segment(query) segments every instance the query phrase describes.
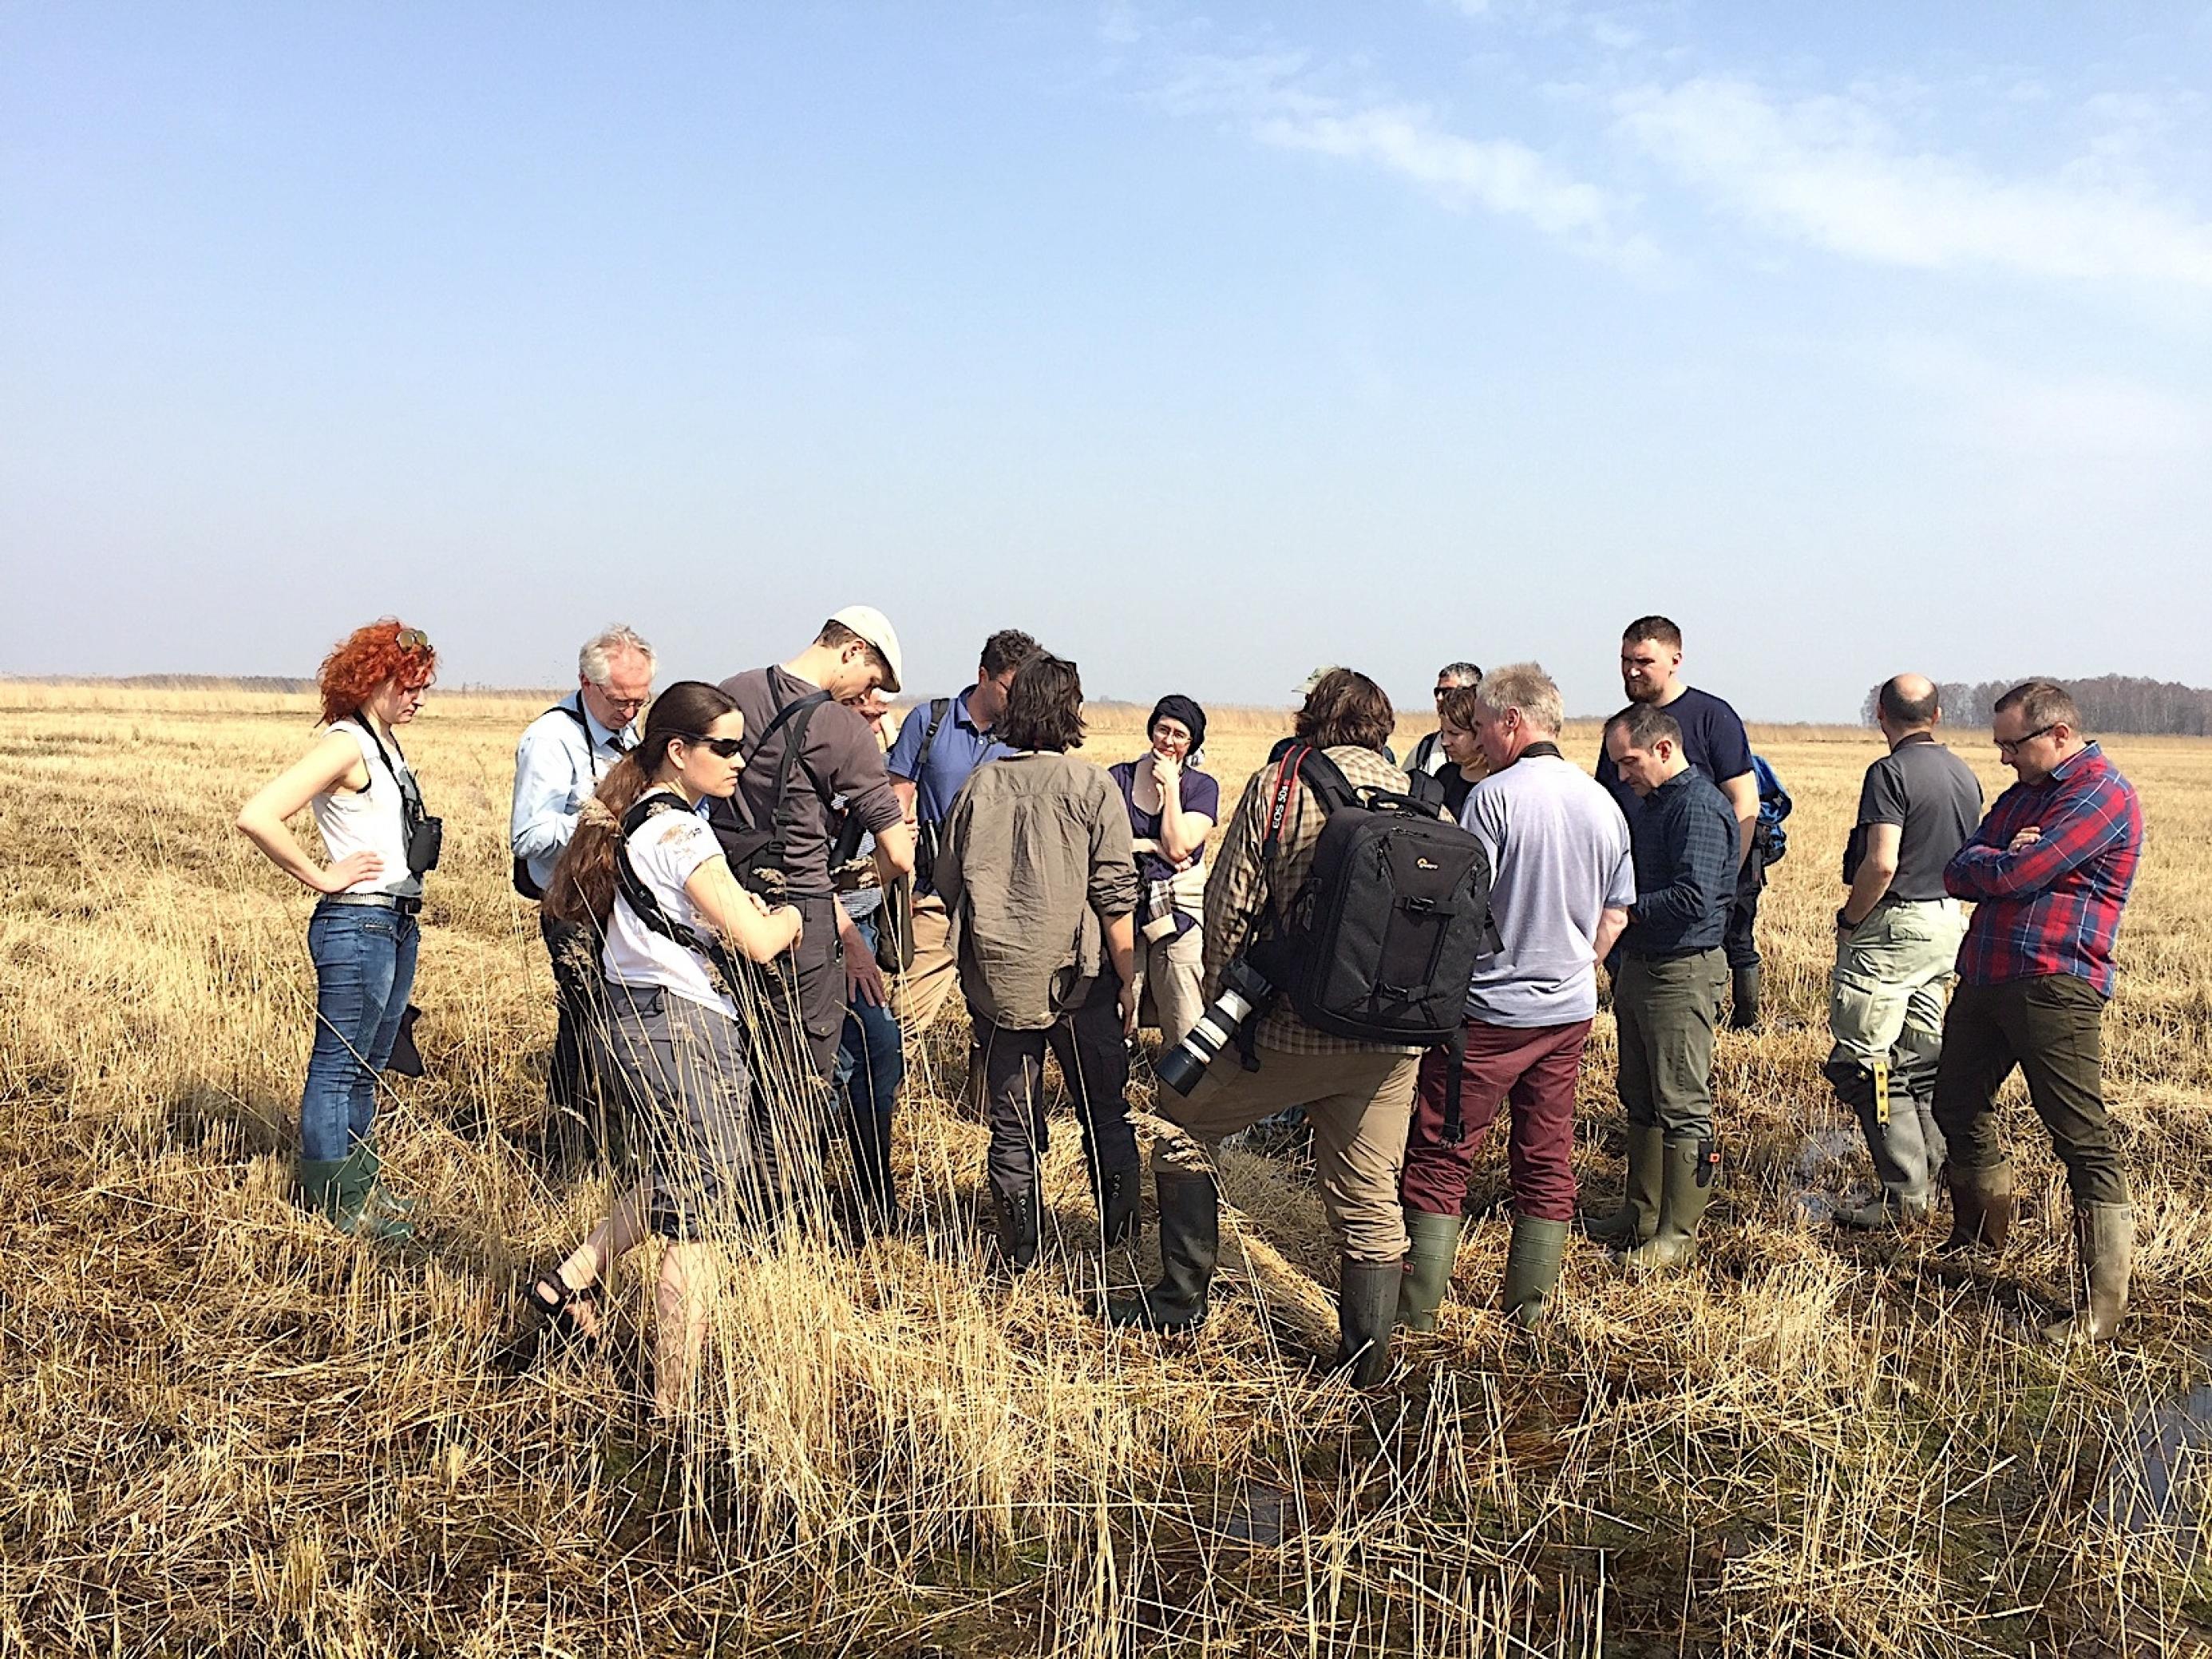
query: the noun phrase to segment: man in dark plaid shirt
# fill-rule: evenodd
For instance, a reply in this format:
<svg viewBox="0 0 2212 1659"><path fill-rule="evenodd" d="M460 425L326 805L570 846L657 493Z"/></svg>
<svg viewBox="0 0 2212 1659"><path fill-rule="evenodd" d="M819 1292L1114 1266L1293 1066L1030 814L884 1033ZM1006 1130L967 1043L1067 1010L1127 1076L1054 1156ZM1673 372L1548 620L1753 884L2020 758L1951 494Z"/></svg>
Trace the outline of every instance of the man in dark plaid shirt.
<svg viewBox="0 0 2212 1659"><path fill-rule="evenodd" d="M2025 1073L2032 1101L2068 1171L2086 1308L2044 1333L2053 1340L2111 1339L2127 1304L2134 1224L2129 1190L2101 1096L2100 1014L2114 985L2113 943L2138 862L2144 827L2136 793L2094 743L2083 740L2078 708L2064 687L2039 679L2015 686L1996 702L1991 731L2001 757L2019 777L1945 869L1947 890L1977 905L1959 961L1960 982L1947 1015L1934 1110L1948 1143L1954 1227L1947 1249L2003 1243L2017 1209L2013 1167L1997 1135L1994 1097L2016 1065Z"/></svg>
<svg viewBox="0 0 2212 1659"><path fill-rule="evenodd" d="M1672 714L1651 703L1636 702L1608 721L1604 738L1607 756L1637 804L1628 817L1637 894L1621 942L1613 993L1620 1050L1618 1088L1629 1124L1628 1170L1622 1209L1589 1225L1590 1236L1615 1248L1632 1268L1678 1270L1690 1266L1717 1169L1711 1073L1719 1007L1730 980L1723 945L1737 884L1740 831L1730 801L1685 755L1682 727Z"/></svg>

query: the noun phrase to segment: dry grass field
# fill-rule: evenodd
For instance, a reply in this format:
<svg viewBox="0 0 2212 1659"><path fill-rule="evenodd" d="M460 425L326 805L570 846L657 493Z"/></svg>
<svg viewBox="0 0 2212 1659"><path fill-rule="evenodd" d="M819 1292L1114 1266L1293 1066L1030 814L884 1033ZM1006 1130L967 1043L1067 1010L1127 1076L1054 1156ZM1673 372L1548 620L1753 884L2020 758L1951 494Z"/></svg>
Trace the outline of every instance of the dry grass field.
<svg viewBox="0 0 2212 1659"><path fill-rule="evenodd" d="M975 1212L982 1132L953 1109L957 1033L935 1032L900 1124L900 1159L926 1227L861 1248L822 1239L739 1247L721 1294L705 1423L682 1458L640 1433L622 1364L567 1358L512 1382L487 1370L523 1267L566 1246L605 1200L589 1174L549 1174L538 1152L550 984L530 908L508 890L505 823L514 735L543 703L434 696L408 746L448 828L416 988L428 1078L397 1084L383 1115L386 1167L425 1224L411 1252L384 1255L301 1214L288 1191L313 986L302 936L309 903L230 829L240 799L310 739L303 698L0 684L0 1654L556 1655L732 1653L1149 1655L2175 1654L2200 1651L2212 1617L2212 744L2119 738L2109 748L2144 793L2152 848L2122 941L2126 977L2106 1024L2107 1073L2142 1224L2134 1314L2116 1351L2059 1355L2032 1338L2064 1273L2063 1185L2022 1097L2008 1113L2031 1206L2002 1261L1939 1265L1929 1245L1839 1241L1818 1217L1868 1169L1818 1075L1838 855L1872 735L1775 728L1753 733L1799 801L1762 920L1772 1015L1760 1034L1724 1036L1718 1065L1726 1172L1698 1267L1677 1283L1627 1283L1577 1240L1550 1328L1523 1334L1489 1309L1506 1245L1502 1217L1472 1224L1439 1332L1406 1342L1392 1387L1361 1396L1310 1364L1333 1326L1318 1203L1293 1164L1231 1153L1218 1312L1194 1341L1107 1332L1085 1314L1084 1294L1154 1265L1100 1257L1071 1125L1048 1165L1058 1243L1019 1284L994 1279ZM1587 1193L1617 1193L1620 1123L1604 1017L1589 1054L1577 1158ZM1257 714L1217 728L1212 766L1233 790L1277 729ZM1139 745L1129 714L1098 720L1089 752L1111 761ZM1956 735L1993 790L2002 779L1978 727ZM632 1325L653 1266L643 1251L620 1282ZM1480 1190L1504 1194L1502 1146Z"/></svg>

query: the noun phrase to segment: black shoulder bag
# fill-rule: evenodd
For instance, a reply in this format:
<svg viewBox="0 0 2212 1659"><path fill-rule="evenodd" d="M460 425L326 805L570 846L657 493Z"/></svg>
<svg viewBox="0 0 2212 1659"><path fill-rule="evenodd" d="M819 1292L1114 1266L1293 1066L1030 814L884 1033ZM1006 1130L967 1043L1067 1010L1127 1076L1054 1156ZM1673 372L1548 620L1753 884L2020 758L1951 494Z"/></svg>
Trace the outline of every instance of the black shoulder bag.
<svg viewBox="0 0 2212 1659"><path fill-rule="evenodd" d="M941 834L941 825L934 822L921 822L917 817L913 877L915 892L934 892L934 862ZM953 700L947 697L933 700L929 706L929 718L914 763L915 788L919 791L937 735L948 714Z"/></svg>

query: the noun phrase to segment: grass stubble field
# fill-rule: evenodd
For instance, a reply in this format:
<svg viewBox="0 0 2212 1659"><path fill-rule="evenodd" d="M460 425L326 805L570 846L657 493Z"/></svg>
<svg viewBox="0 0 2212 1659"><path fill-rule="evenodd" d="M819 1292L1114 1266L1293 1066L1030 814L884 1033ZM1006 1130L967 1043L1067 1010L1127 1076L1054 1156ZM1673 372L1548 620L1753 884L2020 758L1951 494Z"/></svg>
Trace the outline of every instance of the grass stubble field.
<svg viewBox="0 0 2212 1659"><path fill-rule="evenodd" d="M1696 1270L1664 1283L1626 1281L1578 1240L1549 1328L1523 1334L1488 1308L1504 1251L1503 1145L1494 1141L1440 1330L1402 1343L1395 1385L1362 1396L1309 1363L1333 1338L1330 1255L1315 1195L1291 1164L1231 1152L1218 1311L1194 1342L1107 1332L1083 1298L1157 1265L1101 1256L1070 1122L1048 1164L1058 1245L1018 1284L994 1278L975 1212L982 1131L957 1112L957 1021L924 1045L900 1125L902 1176L927 1227L864 1246L796 1237L739 1248L722 1291L697 1443L679 1461L641 1438L617 1365L566 1358L515 1382L487 1372L524 1264L554 1255L600 1213L605 1189L590 1173L548 1175L538 1152L550 985L530 908L509 892L504 829L514 735L543 703L434 694L408 746L448 828L416 988L428 1078L397 1085L381 1119L386 1166L428 1224L405 1255L342 1240L289 1200L296 1093L313 1018L307 900L230 830L238 801L309 739L304 698L0 684L0 1653L516 1656L784 1651L831 1654L2176 1654L2202 1651L2212 1613L2204 1393L2212 1313L2212 744L2122 738L2108 746L2143 793L2152 846L2127 922L2106 1066L2141 1222L2134 1311L2116 1351L2069 1355L2036 1345L2033 1320L2063 1290L2063 1182L2016 1084L2007 1112L2031 1207L2002 1260L1940 1264L1933 1231L1901 1243L1839 1241L1816 1217L1869 1171L1819 1073L1837 861L1872 733L1756 730L1799 803L1761 920L1771 1014L1761 1033L1723 1036L1717 1070L1727 1172ZM1617 1194L1620 1131L1607 1015L1588 1055L1577 1155L1586 1195ZM1212 766L1232 791L1262 757L1280 717L1255 714L1218 724ZM1134 711L1095 712L1090 753L1108 761L1138 750ZM1976 726L1953 735L1993 792L2005 779ZM650 1249L619 1280L625 1322L642 1317Z"/></svg>

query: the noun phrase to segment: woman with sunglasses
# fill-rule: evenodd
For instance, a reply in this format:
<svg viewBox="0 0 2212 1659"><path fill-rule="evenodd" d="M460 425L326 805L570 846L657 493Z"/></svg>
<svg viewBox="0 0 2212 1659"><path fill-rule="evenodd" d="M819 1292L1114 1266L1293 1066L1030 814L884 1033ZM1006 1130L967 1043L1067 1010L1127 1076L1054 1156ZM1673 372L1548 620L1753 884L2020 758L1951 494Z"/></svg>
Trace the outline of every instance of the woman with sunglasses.
<svg viewBox="0 0 2212 1659"><path fill-rule="evenodd" d="M1206 722L1204 709L1189 697L1171 694L1158 700L1146 725L1151 747L1144 757L1109 769L1128 811L1141 891L1136 915L1143 983L1149 991L1166 1048L1179 1044L1204 1011L1203 906L1206 879L1204 856L1206 840L1219 816L1219 784L1200 769Z"/></svg>
<svg viewBox="0 0 2212 1659"><path fill-rule="evenodd" d="M436 864L438 820L430 818L397 738L397 728L412 722L434 673L436 656L424 633L387 618L356 630L331 651L318 672L324 733L303 757L255 793L240 810L236 826L282 871L320 896L309 922L307 939L317 975L316 1023L301 1099L298 1176L303 1202L349 1234L393 1243L412 1236L404 1205L382 1193L374 1129L376 1081L397 1041L416 972L423 873ZM329 862L319 866L286 826L302 808L311 808Z"/></svg>
<svg viewBox="0 0 2212 1659"><path fill-rule="evenodd" d="M653 702L641 740L601 781L556 871L544 902L556 920L586 927L605 939L608 1062L629 1103L629 1146L645 1153L641 1179L575 1251L527 1285L525 1297L536 1316L507 1352L512 1369L528 1364L545 1336L597 1336L597 1285L606 1267L653 1233L665 1239L656 1293L655 1415L672 1420L687 1398L707 1331L711 1237L740 1221L765 1219L781 1207L807 1131L775 1121L775 1080L754 1076L747 1024L773 1018L750 994L750 977L729 953L765 964L798 942L801 915L790 905L772 908L738 884L699 804L736 792L744 722L732 698L713 684L684 680ZM805 1066L801 1034L788 1030L757 1038L770 1052L781 1042L797 1076Z"/></svg>

